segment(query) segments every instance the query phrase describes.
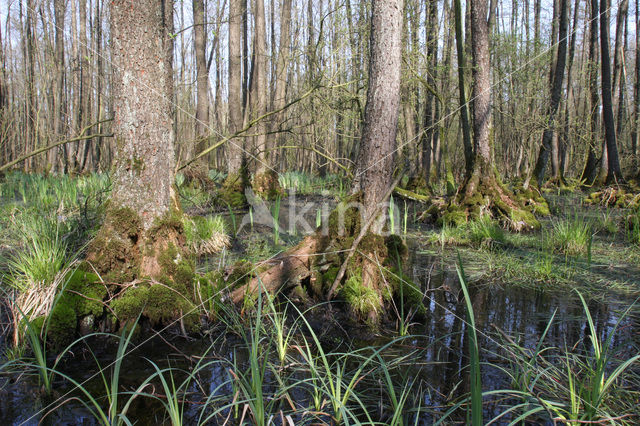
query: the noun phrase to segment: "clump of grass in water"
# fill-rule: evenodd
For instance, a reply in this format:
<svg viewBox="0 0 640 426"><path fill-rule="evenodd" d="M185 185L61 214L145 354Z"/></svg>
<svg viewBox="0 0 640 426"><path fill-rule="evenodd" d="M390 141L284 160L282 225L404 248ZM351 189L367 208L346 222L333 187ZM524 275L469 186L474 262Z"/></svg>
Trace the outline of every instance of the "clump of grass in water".
<svg viewBox="0 0 640 426"><path fill-rule="evenodd" d="M435 232L431 234L427 237L428 242L432 244L438 244L443 248L447 245L464 245L469 243L469 239L465 231L462 227L453 226L446 224L444 224L439 232Z"/></svg>
<svg viewBox="0 0 640 426"><path fill-rule="evenodd" d="M183 225L187 244L192 251L198 255L203 255L216 253L229 245L229 237L226 231L226 226L223 218L218 215L202 217L203 216L188 217L185 215L183 219Z"/></svg>
<svg viewBox="0 0 640 426"><path fill-rule="evenodd" d="M572 219L558 220L553 223L553 232L550 239L553 249L560 251L568 255L574 255L585 254L590 243L589 242L592 236L592 224L576 213Z"/></svg>
<svg viewBox="0 0 640 426"><path fill-rule="evenodd" d="M483 215L478 219L467 224L468 231L471 242L477 244L491 248L496 244L504 245L506 243L507 239L505 231L494 221L488 215Z"/></svg>

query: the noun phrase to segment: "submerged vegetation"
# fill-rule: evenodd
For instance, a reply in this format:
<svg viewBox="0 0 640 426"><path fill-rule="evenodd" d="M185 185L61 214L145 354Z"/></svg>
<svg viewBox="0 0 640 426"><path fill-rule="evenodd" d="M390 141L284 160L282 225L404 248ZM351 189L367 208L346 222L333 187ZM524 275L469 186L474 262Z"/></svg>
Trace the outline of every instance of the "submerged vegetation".
<svg viewBox="0 0 640 426"><path fill-rule="evenodd" d="M230 214L184 216L182 224L186 245L195 257L182 259L170 245L159 259L167 279L133 281L125 293L78 259L102 218L109 181L98 174L74 179L11 174L2 180L2 290L13 317L14 340L4 340L0 374L0 385L11 392L16 383L37 384L38 391L25 399L21 421L62 420L81 414L100 424L130 423L151 406L153 420L182 424L241 423L264 424L364 423L412 424L422 419L433 424L459 421L560 422L608 421L635 424L637 394L640 387L637 346L632 330L639 308L632 301L639 296L638 212L593 211L575 204L571 213L542 221L542 231L514 235L486 216L457 227L446 225L436 230L413 220L419 213L412 203L394 201L389 210L390 241L402 238L421 249L406 258L401 245L386 243L391 257L383 268L387 288L382 299L362 284L362 270L351 266L337 298L349 305L355 318L365 318L384 303L394 306L378 330L384 337L374 342L352 320L342 321L334 302L317 305L304 298L293 302L283 294L257 293L237 308L227 302L228 291L248 281L261 267L256 261L277 253L282 244L291 244L304 235L275 225L286 218L287 198L275 200L269 213L275 236L260 235L253 223L240 229L236 239L247 245L234 251ZM571 301L571 314L562 314L568 325L560 325L558 307L539 320L545 323L534 341L501 320L486 321L480 303L501 287L548 293ZM426 283L406 270L426 255L436 256L442 278L462 258L459 278L435 287L431 273ZM177 353L170 358L148 354L143 366L134 364L152 343ZM186 334L200 337L179 357L175 340ZM74 372L72 354L84 353L86 376ZM338 272L335 267L320 271L317 280L331 284ZM424 334L424 320L446 331L440 335ZM327 184L308 189L308 195L322 193L335 182L330 177ZM434 382L434 371L444 362L443 383ZM324 218L309 208L309 220L322 226ZM611 316L602 316L603 308L614 301ZM360 344L348 337L354 332L366 340ZM139 370L132 382L128 377L132 368Z"/></svg>

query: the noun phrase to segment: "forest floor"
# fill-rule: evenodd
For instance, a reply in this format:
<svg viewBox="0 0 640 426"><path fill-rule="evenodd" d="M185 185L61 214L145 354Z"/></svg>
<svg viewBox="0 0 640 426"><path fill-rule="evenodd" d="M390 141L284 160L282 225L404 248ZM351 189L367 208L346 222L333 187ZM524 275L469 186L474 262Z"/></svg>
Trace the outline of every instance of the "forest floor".
<svg viewBox="0 0 640 426"><path fill-rule="evenodd" d="M541 219L542 229L528 233L510 233L488 219L457 227L436 227L416 221L423 205L395 198L388 228L407 242L410 254L400 267L422 294L423 313L392 300L388 316L379 329L369 331L324 302L305 311L281 299L268 297L248 311L220 305L198 334L186 338L173 331L157 330L151 335L94 336L83 339L58 362L51 350L41 369L33 342L12 348L9 308L27 274L35 281L51 279L81 252L100 222L101 208L108 196L109 182L105 175L73 179L9 174L0 184L0 263L6 325L0 335L0 422L36 423L46 417L55 422L99 422L101 410L109 417L109 397L132 398L132 405L116 407L126 419L153 423L165 421L175 413L183 424L225 423L284 424L363 422L463 421L474 394L482 390L485 421L525 419L543 423L567 417L586 421L618 418L617 422L636 424L640 377L640 309L634 302L640 295L640 232L638 212L587 205L585 193L545 193L552 215ZM211 195L177 181L185 213L211 218L210 224L228 235L228 244L220 253L200 255L196 267L199 275L215 271L224 274L240 260L255 265L295 245L306 234L324 225L330 212L345 194L347 183L334 175L324 179L291 172L280 179L289 195L271 202L250 201L250 208L239 210L218 204ZM474 388L470 373L469 345L472 329L478 335L481 389ZM53 391L43 390L43 371L50 371ZM595 389L594 381L602 372L606 386ZM118 387L116 372L100 377L100 371L123 371ZM463 288L470 291L466 305ZM472 323L466 315L473 308Z"/></svg>

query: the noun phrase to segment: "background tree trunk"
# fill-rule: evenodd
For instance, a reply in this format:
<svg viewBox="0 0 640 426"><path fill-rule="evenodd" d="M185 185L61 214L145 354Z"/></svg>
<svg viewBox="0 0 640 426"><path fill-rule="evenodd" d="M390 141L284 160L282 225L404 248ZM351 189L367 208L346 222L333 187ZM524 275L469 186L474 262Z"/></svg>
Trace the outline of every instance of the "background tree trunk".
<svg viewBox="0 0 640 426"><path fill-rule="evenodd" d="M551 98L548 113L548 122L543 134L542 143L536 165L533 172L539 186L543 185L545 171L552 148L552 140L554 135L555 121L555 117L561 101L566 59L567 46L568 8L568 0L559 0L560 4L558 5L559 13L559 38L556 58L551 87ZM551 42L555 43L554 38Z"/></svg>
<svg viewBox="0 0 640 426"><path fill-rule="evenodd" d="M243 111L242 58L242 22L243 8L242 4L244 0L230 0L229 5L229 55L228 78L228 107L229 133L234 134L243 128ZM229 176L239 173L243 160L243 142L239 139L231 139L227 145L228 151L228 155L227 172Z"/></svg>
<svg viewBox="0 0 640 426"><path fill-rule="evenodd" d="M592 185L596 179L597 173L597 161L595 149L598 144L599 101L598 88L598 73L597 69L598 59L597 47L598 35L598 4L597 0L590 0L589 31L589 44L587 64L588 70L588 81L590 97L589 114L590 133L588 141L586 164L582 174L581 179L587 185Z"/></svg>
<svg viewBox="0 0 640 426"><path fill-rule="evenodd" d="M192 5L194 28L194 52L196 63L196 75L197 97L195 120L195 136L198 141L195 148L195 154L202 152L208 146L209 122L209 72L206 59L207 37L207 24L205 10L205 0L193 0ZM200 158L196 167L199 173L204 172L205 176L208 171L207 156Z"/></svg>
<svg viewBox="0 0 640 426"><path fill-rule="evenodd" d="M611 69L609 49L608 0L600 0L600 18L603 24L600 25L601 57L601 70L603 109L603 118L605 130L606 149L608 161L608 171L605 183L609 184L623 181L618 154L612 100Z"/></svg>

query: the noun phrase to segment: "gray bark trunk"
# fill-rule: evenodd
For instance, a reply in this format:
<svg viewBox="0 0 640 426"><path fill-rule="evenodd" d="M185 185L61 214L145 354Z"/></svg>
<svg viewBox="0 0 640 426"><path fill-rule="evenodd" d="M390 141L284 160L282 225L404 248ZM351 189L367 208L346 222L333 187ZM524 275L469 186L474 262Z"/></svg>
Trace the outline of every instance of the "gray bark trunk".
<svg viewBox="0 0 640 426"><path fill-rule="evenodd" d="M206 137L209 132L209 101L208 97L209 87L209 73L207 65L206 56L207 37L204 0L193 0L192 4L194 28L194 45L196 65L196 76L197 96L195 124L195 134L198 141L196 147L196 153L203 151L207 146L207 142ZM207 164L206 157L203 157L199 162L199 166L206 168Z"/></svg>
<svg viewBox="0 0 640 426"><path fill-rule="evenodd" d="M243 0L230 0L229 7L229 56L228 79L228 107L229 133L233 134L241 129L243 124L243 100L242 77L242 28ZM243 152L243 144L241 140L232 139L227 143L228 153L228 166L227 171L230 175L239 172L242 164Z"/></svg>
<svg viewBox="0 0 640 426"><path fill-rule="evenodd" d="M601 70L603 109L603 118L605 130L605 135L608 171L606 179L606 183L622 182L622 176L618 154L612 101L611 68L609 50L609 25L600 25L601 57ZM608 23L608 0L600 0L600 14L601 22Z"/></svg>
<svg viewBox="0 0 640 426"><path fill-rule="evenodd" d="M114 115L113 130L116 141L116 153L113 190L110 207L127 207L138 213L145 231L149 230L155 220L168 212L175 201L173 186L175 160L174 155L174 136L171 113L171 98L167 84L171 77L166 48L167 40L163 2L155 0L112 0L110 4L110 21L112 42L113 94Z"/></svg>
<svg viewBox="0 0 640 426"><path fill-rule="evenodd" d="M362 192L365 209L364 216L365 221L373 214L392 181L392 175L400 99L400 84L402 24L403 7L402 0L373 0L370 46L369 79L364 123L353 190Z"/></svg>

